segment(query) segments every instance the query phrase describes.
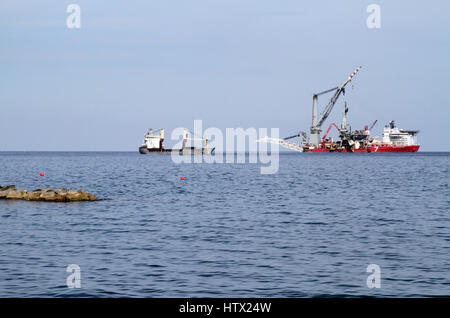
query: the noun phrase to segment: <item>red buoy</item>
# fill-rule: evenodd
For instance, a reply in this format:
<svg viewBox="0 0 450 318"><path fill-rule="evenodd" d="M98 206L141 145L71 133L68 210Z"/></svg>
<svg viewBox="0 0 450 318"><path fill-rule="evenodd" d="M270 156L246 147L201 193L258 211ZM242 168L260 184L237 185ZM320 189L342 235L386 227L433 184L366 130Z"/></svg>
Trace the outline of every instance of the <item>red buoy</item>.
<svg viewBox="0 0 450 318"><path fill-rule="evenodd" d="M44 172L41 172L40 175L41 177L44 176Z"/></svg>
<svg viewBox="0 0 450 318"><path fill-rule="evenodd" d="M185 179L182 175L182 177L180 177L180 180L184 180Z"/></svg>

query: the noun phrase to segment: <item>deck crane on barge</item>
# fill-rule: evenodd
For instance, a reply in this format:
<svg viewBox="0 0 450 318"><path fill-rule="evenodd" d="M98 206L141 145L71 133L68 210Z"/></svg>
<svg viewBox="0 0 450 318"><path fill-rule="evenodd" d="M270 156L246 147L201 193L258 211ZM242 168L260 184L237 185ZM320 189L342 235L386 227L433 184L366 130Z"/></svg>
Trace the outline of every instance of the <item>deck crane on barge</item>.
<svg viewBox="0 0 450 318"><path fill-rule="evenodd" d="M360 65L341 85L321 92L313 95L312 122L310 129L310 136L303 132L282 139L265 137L256 141L258 142L267 142L277 144L289 149L301 152L407 152L417 152L420 146L417 142L416 137L418 130L408 130L398 129L392 121L384 127L382 141L375 137L371 137L370 132L377 122L376 119L369 128L368 124L361 130L352 130L350 125L347 122L347 115L348 109L345 101L342 122L339 128L334 122L330 124L328 129L321 139L320 133L322 132L322 125L328 117L341 94L345 95L345 87L362 67ZM333 92L335 92L319 117L318 96ZM333 126L338 130L340 140L335 141L327 136ZM299 144L287 140L297 137L302 137L303 141Z"/></svg>
<svg viewBox="0 0 450 318"><path fill-rule="evenodd" d="M345 95L345 86L348 84L361 68L360 65L341 85L333 88L313 95L312 124L310 130L309 144L317 148L319 147L321 143L320 132L322 131L321 127L325 120L327 119L339 97L341 94ZM334 91L335 92L327 105L324 109L319 118L318 113L318 97L325 94L329 93Z"/></svg>
<svg viewBox="0 0 450 318"><path fill-rule="evenodd" d="M341 94L345 95L345 87L362 67L360 65L353 73L349 75L347 79L340 85L331 89L326 90L319 93L313 94L312 124L310 130L310 134L309 139L305 132L301 131L298 134L281 139L265 137L257 141L258 142L276 143L286 148L302 152L305 151L312 151L309 149L320 149L325 138L321 139L320 134L322 131L321 126L328 117ZM318 97L334 91L335 92L319 118L318 113ZM302 137L302 145L286 141L297 137ZM331 124L330 127L324 137L326 137L331 128ZM338 130L340 129L334 124Z"/></svg>

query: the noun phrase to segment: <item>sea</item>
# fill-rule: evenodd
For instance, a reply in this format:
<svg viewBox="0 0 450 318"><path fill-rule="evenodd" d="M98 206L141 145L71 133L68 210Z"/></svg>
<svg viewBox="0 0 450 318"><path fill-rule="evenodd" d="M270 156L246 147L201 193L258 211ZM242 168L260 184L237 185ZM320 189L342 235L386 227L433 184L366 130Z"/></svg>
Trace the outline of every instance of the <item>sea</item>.
<svg viewBox="0 0 450 318"><path fill-rule="evenodd" d="M30 190L47 187L81 189L95 194L99 201L61 203L0 200L0 297L382 297L429 297L450 295L450 153L427 152L409 153L280 153L278 173L261 174L262 163L176 163L168 155L141 155L136 152L0 152L0 185L11 185Z"/></svg>

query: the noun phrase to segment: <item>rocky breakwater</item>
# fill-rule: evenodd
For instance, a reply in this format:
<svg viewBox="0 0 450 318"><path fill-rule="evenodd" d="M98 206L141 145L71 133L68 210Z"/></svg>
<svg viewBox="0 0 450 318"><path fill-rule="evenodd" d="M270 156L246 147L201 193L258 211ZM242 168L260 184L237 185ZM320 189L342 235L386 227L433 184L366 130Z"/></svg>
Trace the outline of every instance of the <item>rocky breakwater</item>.
<svg viewBox="0 0 450 318"><path fill-rule="evenodd" d="M96 201L95 195L91 193L87 193L82 190L77 190L63 189L53 190L49 188L43 189L37 189L29 192L23 189L18 189L13 184L8 186L0 186L0 200L16 200L39 201L62 202L87 201Z"/></svg>

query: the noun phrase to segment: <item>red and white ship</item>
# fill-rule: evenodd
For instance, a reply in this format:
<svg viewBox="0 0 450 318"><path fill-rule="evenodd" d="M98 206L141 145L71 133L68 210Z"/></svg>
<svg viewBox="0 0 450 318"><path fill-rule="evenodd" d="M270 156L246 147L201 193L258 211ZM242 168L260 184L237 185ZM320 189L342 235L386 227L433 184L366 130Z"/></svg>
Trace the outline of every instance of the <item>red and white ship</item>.
<svg viewBox="0 0 450 318"><path fill-rule="evenodd" d="M416 137L418 130L408 130L398 129L393 121L384 127L382 139L381 142L378 137L371 137L370 131L375 125L377 120L369 127L365 126L363 130L351 130L351 126L347 122L347 114L348 110L346 101L344 105L343 117L341 126L339 127L334 123L331 124L323 137L321 137L322 125L328 117L332 110L340 95L344 95L346 86L358 72L361 68L361 66L351 73L345 81L338 86L313 95L312 122L309 136L304 132L300 132L296 135L281 139L265 137L258 141L263 142L277 143L286 148L302 152L417 152L420 146L417 142ZM331 92L335 92L319 116L318 97ZM340 140L336 141L327 137L330 130L334 125L339 133ZM290 138L302 137L302 142L299 144L288 141Z"/></svg>
<svg viewBox="0 0 450 318"><path fill-rule="evenodd" d="M383 132L382 141L380 141L378 137L371 137L368 127L366 125L364 130L358 130L351 132L339 129L341 140L335 142L331 138L327 138L328 133L333 125L337 127L334 123L330 125L330 127L318 147L315 147L306 143L301 151L308 152L417 152L421 146L417 142L417 135L420 130L405 130L397 128L394 121L392 121L384 127ZM376 124L375 120L371 128Z"/></svg>
<svg viewBox="0 0 450 318"><path fill-rule="evenodd" d="M416 136L419 132L419 130L408 130L398 129L395 125L394 121L392 121L384 127L383 133L382 142L378 142L376 138L369 144L368 149L369 152L417 152L420 146L417 142Z"/></svg>

